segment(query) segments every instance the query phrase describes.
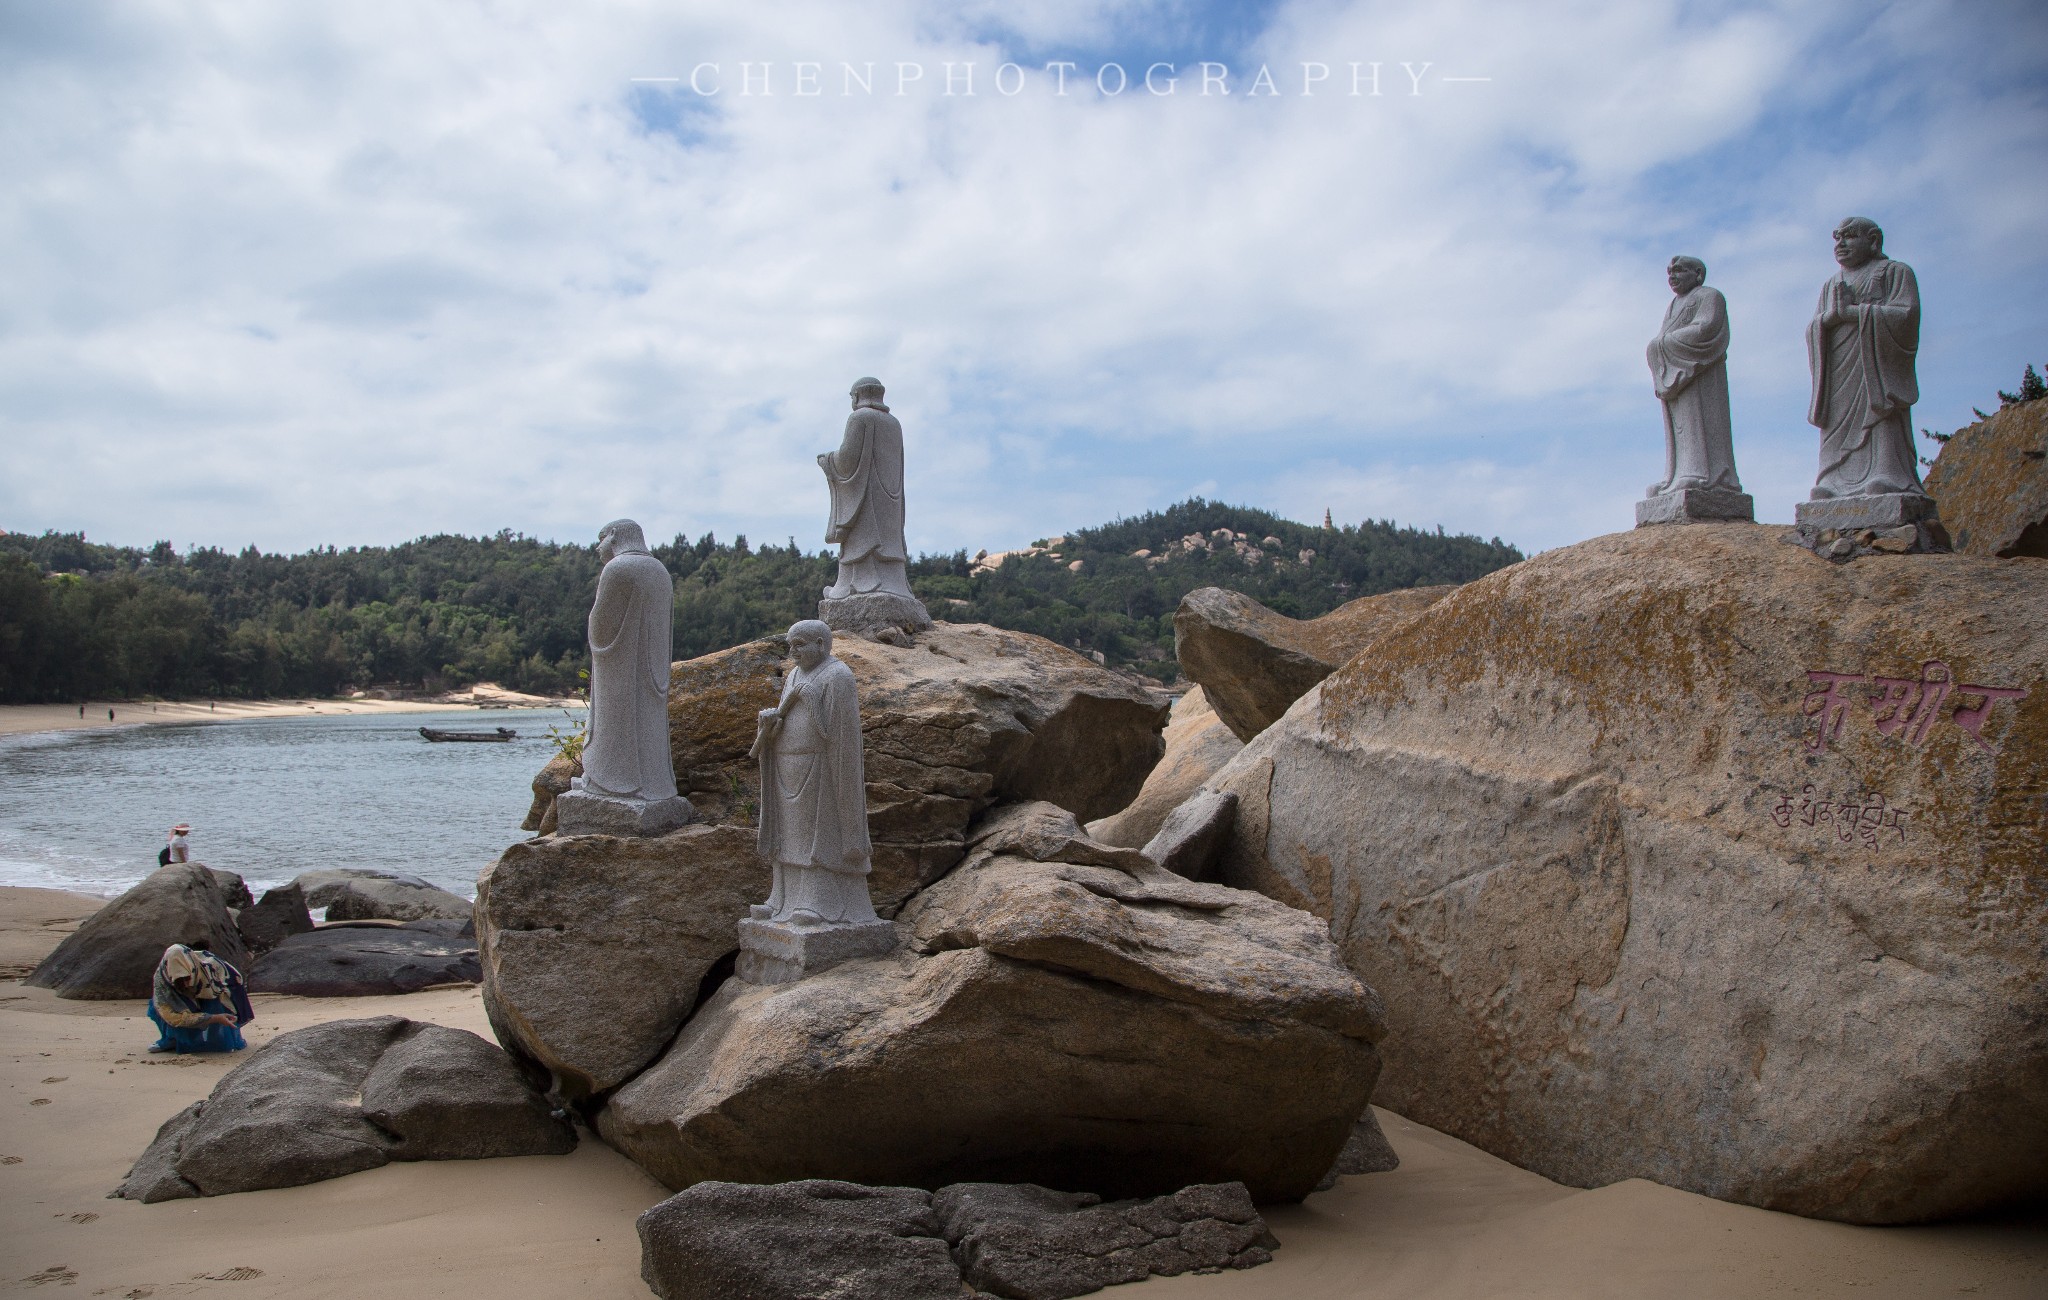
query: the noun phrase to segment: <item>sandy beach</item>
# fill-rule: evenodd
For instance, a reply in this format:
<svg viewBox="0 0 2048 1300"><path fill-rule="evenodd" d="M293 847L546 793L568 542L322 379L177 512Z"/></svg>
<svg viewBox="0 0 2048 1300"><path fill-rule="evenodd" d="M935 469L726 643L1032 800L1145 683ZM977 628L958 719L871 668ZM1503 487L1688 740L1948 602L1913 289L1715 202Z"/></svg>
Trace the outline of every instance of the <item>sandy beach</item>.
<svg viewBox="0 0 2048 1300"><path fill-rule="evenodd" d="M249 701L216 701L100 702L87 704L81 717L78 705L0 705L0 735L141 725L186 724L266 717L449 712L509 708L581 707L581 701L568 702L510 691L484 684L471 691L430 701L372 699L367 697Z"/></svg>
<svg viewBox="0 0 2048 1300"><path fill-rule="evenodd" d="M550 1300L558 1296L645 1297L633 1219L667 1194L640 1170L587 1134L573 1156L396 1165L310 1186L148 1206L106 1198L164 1120L209 1091L238 1058L147 1056L152 1031L139 1003L65 1001L12 980L0 985L6 1123L0 1129L0 1291L75 1284L83 1295L142 1297L224 1293L236 1297L494 1296L494 1300ZM1636 1180L1590 1191L1561 1186L1386 1111L1379 1116L1403 1163L1392 1173L1345 1178L1336 1189L1265 1213L1283 1245L1272 1264L1242 1273L1157 1279L1101 1294L1162 1300L1469 1300L1476 1297L1848 1297L1891 1300L1947 1295L2025 1299L2048 1293L2048 1214L1920 1228L1856 1228L1735 1206ZM252 1048L289 1030L333 1019L393 1013L491 1035L476 989L451 987L397 998L313 999L258 995ZM40 956L100 900L48 890L0 889L0 952L13 962Z"/></svg>

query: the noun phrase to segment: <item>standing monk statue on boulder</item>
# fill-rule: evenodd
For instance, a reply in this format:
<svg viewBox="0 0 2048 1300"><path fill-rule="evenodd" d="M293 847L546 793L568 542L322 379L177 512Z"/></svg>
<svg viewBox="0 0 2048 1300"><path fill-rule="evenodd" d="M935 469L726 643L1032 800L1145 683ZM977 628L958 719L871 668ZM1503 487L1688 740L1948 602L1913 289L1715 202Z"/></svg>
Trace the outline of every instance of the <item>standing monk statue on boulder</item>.
<svg viewBox="0 0 2048 1300"><path fill-rule="evenodd" d="M667 701L671 665L673 587L665 566L649 552L641 526L623 518L605 526L598 540L598 556L603 564L588 625L590 660L589 718L582 756L582 774L556 802L558 834L657 835L690 822L694 809L677 793L669 735Z"/></svg>
<svg viewBox="0 0 2048 1300"><path fill-rule="evenodd" d="M917 632L931 627L929 615L908 584L904 494L904 449L901 425L883 403L884 387L878 380L866 377L856 380L850 391L853 405L839 450L816 457L830 487L831 505L826 541L840 545L838 580L823 592L819 618L835 629L862 635Z"/></svg>
<svg viewBox="0 0 2048 1300"><path fill-rule="evenodd" d="M858 688L851 669L831 653L832 630L820 620L804 620L790 627L787 638L792 661L777 706L759 712L753 756L760 762L761 797L757 852L772 870L771 896L740 923L739 977L755 984L795 980L840 960L885 952L894 947L894 927L876 917L869 891L872 849L868 825Z"/></svg>
<svg viewBox="0 0 2048 1300"><path fill-rule="evenodd" d="M1647 357L1655 392L1663 408L1667 456L1665 478L1651 486L1637 509L1638 526L1657 523L1754 519L1753 500L1741 489L1734 462L1726 360L1730 336L1727 307L1723 294L1705 284L1706 266L1700 259L1682 255L1671 258L1666 277L1674 296L1657 335L1648 346Z"/></svg>
<svg viewBox="0 0 2048 1300"><path fill-rule="evenodd" d="M1841 269L1825 283L1806 335L1813 386L1808 421L1821 430L1819 473L1809 501L1795 508L1800 525L1837 530L1892 528L1935 522L1934 502L1925 493L1918 474L1910 409L1918 398L1916 363L1922 308L1912 268L1883 256L1883 230L1867 218L1851 217L1833 231L1835 257Z"/></svg>

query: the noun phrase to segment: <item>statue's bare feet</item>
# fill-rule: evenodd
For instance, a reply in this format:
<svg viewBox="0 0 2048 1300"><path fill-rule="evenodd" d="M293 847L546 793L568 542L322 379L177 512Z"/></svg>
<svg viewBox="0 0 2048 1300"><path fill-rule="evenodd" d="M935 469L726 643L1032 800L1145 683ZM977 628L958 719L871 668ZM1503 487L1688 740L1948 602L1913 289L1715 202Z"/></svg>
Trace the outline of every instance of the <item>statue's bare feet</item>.
<svg viewBox="0 0 2048 1300"><path fill-rule="evenodd" d="M1669 487L1669 491L1694 490L1700 490L1708 486L1706 479L1696 476L1683 476L1673 480Z"/></svg>
<svg viewBox="0 0 2048 1300"><path fill-rule="evenodd" d="M808 928L824 924L824 918L816 912L810 909L796 909L789 916L788 923L796 927Z"/></svg>
<svg viewBox="0 0 2048 1300"><path fill-rule="evenodd" d="M772 915L772 911L766 904L758 904L749 906L749 919L764 921L769 920Z"/></svg>

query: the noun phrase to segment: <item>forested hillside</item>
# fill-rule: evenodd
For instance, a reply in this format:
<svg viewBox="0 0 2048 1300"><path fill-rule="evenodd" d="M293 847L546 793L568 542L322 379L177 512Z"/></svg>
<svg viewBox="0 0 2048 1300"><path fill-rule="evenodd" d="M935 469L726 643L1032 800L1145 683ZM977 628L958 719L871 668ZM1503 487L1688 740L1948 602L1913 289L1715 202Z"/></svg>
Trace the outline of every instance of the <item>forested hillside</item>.
<svg viewBox="0 0 2048 1300"><path fill-rule="evenodd" d="M486 539L439 535L392 547L330 548L289 556L199 548L180 554L167 542L145 550L97 545L76 534L0 534L0 702L65 701L93 698L327 695L376 684L431 691L486 680L545 694L573 691L585 666L584 623L598 570L594 547L543 542L506 532ZM1357 596L1404 586L1468 580L1522 558L1502 542L1371 523L1327 529L1293 523L1261 511L1195 500L1158 512L1075 533L991 568L961 554L922 557L912 564L913 584L937 618L1029 631L1162 677L1173 676L1171 614L1184 592L1207 584L1232 587L1296 616L1313 616ZM726 543L707 535L693 543L681 537L655 550L676 579L676 654L689 658L814 617L818 595L834 574L834 559L790 545L751 547L743 536Z"/></svg>

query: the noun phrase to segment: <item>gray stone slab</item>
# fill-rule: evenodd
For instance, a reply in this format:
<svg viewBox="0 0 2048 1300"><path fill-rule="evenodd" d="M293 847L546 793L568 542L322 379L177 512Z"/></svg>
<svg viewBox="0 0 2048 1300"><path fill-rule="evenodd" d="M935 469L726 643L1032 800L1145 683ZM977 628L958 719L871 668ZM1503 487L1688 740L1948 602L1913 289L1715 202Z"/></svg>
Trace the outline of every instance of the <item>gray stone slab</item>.
<svg viewBox="0 0 2048 1300"><path fill-rule="evenodd" d="M555 805L557 819L556 834L564 835L658 836L687 825L695 818L694 808L687 799L678 795L650 802L572 790L559 796Z"/></svg>
<svg viewBox="0 0 2048 1300"><path fill-rule="evenodd" d="M747 918L739 923L741 947L736 968L737 977L752 984L789 983L849 959L887 954L897 946L896 926L887 921L803 926Z"/></svg>
<svg viewBox="0 0 2048 1300"><path fill-rule="evenodd" d="M1636 503L1636 526L1698 522L1755 521L1753 499L1748 493L1718 489L1698 489L1682 488L1646 498Z"/></svg>
<svg viewBox="0 0 2048 1300"><path fill-rule="evenodd" d="M1882 529L1937 520L1937 505L1931 497L1918 493L1890 493L1877 495L1836 497L1799 503L1795 509L1795 522L1801 526L1824 530Z"/></svg>

